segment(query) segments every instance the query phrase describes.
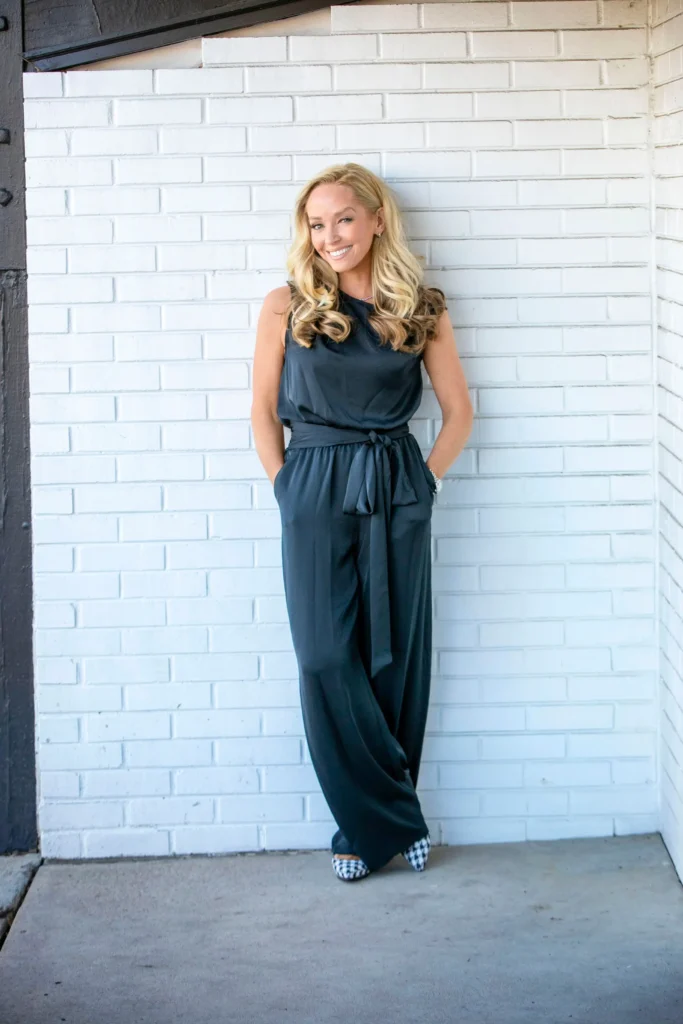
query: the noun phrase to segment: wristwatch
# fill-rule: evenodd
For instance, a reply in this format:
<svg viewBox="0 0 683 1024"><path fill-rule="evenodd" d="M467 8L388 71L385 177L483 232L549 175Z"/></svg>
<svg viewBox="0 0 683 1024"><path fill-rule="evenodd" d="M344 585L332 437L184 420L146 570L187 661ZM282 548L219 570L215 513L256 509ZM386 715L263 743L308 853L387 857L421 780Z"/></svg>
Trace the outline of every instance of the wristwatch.
<svg viewBox="0 0 683 1024"><path fill-rule="evenodd" d="M440 491L443 485L443 480L436 475L429 465L427 468L429 469L435 482L436 492L437 493Z"/></svg>

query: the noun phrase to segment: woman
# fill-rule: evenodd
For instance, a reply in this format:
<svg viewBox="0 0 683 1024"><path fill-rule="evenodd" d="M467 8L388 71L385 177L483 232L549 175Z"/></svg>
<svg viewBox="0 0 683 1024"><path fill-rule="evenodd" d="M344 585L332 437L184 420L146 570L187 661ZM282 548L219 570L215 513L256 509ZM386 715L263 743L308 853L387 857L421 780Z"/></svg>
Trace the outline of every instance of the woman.
<svg viewBox="0 0 683 1024"><path fill-rule="evenodd" d="M357 880L380 868L400 852L417 871L425 869L431 841L416 791L429 699L431 659L431 515L435 494L448 467L463 448L472 426L472 408L442 290L423 287L420 260L409 251L396 200L384 181L357 163L330 166L301 189L295 205L295 237L286 261L291 283L267 294L259 317L254 363L252 422L257 453L273 485L282 520L282 553L285 596L298 667L303 720L312 763L338 829L331 841L333 869L342 880ZM443 414L443 424L427 462L407 424L421 402L423 360ZM285 452L282 424L291 428L291 440Z"/></svg>

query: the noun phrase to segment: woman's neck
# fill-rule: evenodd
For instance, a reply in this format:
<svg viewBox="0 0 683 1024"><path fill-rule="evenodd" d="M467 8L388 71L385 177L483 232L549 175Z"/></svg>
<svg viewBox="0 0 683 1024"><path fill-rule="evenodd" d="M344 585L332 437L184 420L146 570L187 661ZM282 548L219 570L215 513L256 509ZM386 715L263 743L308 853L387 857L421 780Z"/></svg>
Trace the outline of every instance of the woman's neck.
<svg viewBox="0 0 683 1024"><path fill-rule="evenodd" d="M345 280L339 279L338 284L340 289L350 296L367 301L371 300L373 291L372 280L370 276L363 275L359 275L351 279Z"/></svg>

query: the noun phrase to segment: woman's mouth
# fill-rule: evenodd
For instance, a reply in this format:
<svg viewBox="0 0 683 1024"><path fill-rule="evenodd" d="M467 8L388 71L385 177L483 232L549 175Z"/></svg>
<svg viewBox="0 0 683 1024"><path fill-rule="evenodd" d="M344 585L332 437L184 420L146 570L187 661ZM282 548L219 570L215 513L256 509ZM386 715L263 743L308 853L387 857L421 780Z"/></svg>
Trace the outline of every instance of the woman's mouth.
<svg viewBox="0 0 683 1024"><path fill-rule="evenodd" d="M348 246L337 250L327 252L329 257L334 260L342 259L349 252L352 246Z"/></svg>

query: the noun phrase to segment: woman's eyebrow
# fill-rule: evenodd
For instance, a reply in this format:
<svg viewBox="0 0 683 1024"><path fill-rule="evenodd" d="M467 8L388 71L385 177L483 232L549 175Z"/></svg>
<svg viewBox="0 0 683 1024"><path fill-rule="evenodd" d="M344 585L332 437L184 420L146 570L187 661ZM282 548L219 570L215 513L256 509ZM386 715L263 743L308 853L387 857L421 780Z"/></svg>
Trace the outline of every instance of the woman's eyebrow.
<svg viewBox="0 0 683 1024"><path fill-rule="evenodd" d="M354 207L348 206L338 211L333 216L337 216L342 213L349 209L354 210ZM308 217L309 221L319 220L320 218L315 216L309 215Z"/></svg>

